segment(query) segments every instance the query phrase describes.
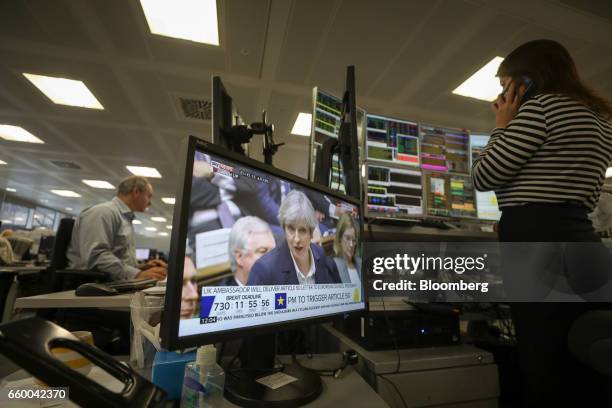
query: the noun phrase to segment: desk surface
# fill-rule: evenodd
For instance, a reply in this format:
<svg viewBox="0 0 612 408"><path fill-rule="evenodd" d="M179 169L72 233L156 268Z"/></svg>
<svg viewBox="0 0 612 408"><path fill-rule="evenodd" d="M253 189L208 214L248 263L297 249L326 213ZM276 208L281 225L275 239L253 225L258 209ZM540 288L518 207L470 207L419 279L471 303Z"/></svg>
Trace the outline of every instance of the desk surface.
<svg viewBox="0 0 612 408"><path fill-rule="evenodd" d="M24 274L33 274L38 273L48 268L44 266L38 266L30 265L28 266L0 266L0 273L15 274L23 275Z"/></svg>
<svg viewBox="0 0 612 408"><path fill-rule="evenodd" d="M362 378L353 368L349 366L338 380L331 377L322 377L323 389L321 395L314 401L304 407L328 407L332 408L349 407L389 408L385 402ZM315 355L313 359L308 361L300 360L302 365L313 368L326 369L330 367L337 367L340 363L340 359L339 355ZM6 379L14 381L21 379L20 388L30 388L27 372L19 371ZM95 367L87 376L101 382L110 389L115 389L116 380L109 382L108 377L104 381L96 375L101 371ZM232 408L237 406L225 400L221 407ZM72 402L64 404L64 407L77 407ZM24 407L37 406L23 404ZM12 384L18 384L9 382L7 389ZM146 377L148 373L141 373ZM286 356L279 357L284 360Z"/></svg>
<svg viewBox="0 0 612 408"><path fill-rule="evenodd" d="M16 298L14 309L32 309L55 308L112 308L129 309L131 300L134 293L129 293L112 296L96 296L92 297L76 296L74 290L58 292L28 297Z"/></svg>

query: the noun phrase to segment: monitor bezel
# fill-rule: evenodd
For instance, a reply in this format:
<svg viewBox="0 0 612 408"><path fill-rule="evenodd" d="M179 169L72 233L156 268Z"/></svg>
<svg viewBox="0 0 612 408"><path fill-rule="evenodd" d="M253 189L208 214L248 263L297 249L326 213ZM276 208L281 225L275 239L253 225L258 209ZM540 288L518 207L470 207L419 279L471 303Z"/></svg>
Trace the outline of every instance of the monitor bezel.
<svg viewBox="0 0 612 408"><path fill-rule="evenodd" d="M182 215L189 213L193 164L196 149L226 159L234 161L257 170L289 181L344 201L356 206L358 210L360 223L360 237L364 232L362 206L360 200L353 198L284 171L247 157L229 151L211 143L190 135L182 142L180 155L178 163L184 163L184 166L179 166L179 178L182 182L177 183L177 189L169 256L168 268L168 278L166 286L166 294L160 332L162 345L165 349L172 350L181 349L223 341L233 338L239 338L299 327L305 324L316 324L331 320L336 317L348 314L364 313L367 309L367 303L364 289L362 286L362 300L363 308L320 316L298 319L286 322L272 323L250 327L179 337L180 311L180 301L182 290L182 282L186 241L188 229L188 219Z"/></svg>

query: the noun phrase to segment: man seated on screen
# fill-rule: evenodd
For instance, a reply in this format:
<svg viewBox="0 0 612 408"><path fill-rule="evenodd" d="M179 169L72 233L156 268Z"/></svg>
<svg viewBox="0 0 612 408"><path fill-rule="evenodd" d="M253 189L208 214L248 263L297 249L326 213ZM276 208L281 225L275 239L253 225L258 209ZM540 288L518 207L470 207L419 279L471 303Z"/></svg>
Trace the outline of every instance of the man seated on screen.
<svg viewBox="0 0 612 408"><path fill-rule="evenodd" d="M183 279L181 300L180 319L188 319L192 318L196 309L196 305L199 298L196 277L196 268L190 256L186 255L184 262Z"/></svg>
<svg viewBox="0 0 612 408"><path fill-rule="evenodd" d="M93 269L107 273L111 280L138 279L152 279L161 280L165 279L167 272L167 266L165 262L158 260L151 260L141 265L137 264L134 241L134 232L132 224L134 217L134 212L143 212L150 206L153 190L151 185L146 178L138 176L131 176L122 180L118 186L117 195L110 201L95 205L84 210L80 213L74 224L71 240L67 253L70 269Z"/></svg>
<svg viewBox="0 0 612 408"><path fill-rule="evenodd" d="M253 266L246 285L286 285L340 283L339 273L334 262L325 256L323 248L318 245L311 243L314 231L318 226L315 211L310 201L304 193L294 189L283 200L279 210L278 218L285 235L285 241L260 259Z"/></svg>
<svg viewBox="0 0 612 408"><path fill-rule="evenodd" d="M228 248L232 276L226 278L220 282L218 286L245 286L248 280L253 264L264 255L269 252L276 246L273 234L268 224L259 218L254 216L247 216L239 219L233 226L230 233Z"/></svg>

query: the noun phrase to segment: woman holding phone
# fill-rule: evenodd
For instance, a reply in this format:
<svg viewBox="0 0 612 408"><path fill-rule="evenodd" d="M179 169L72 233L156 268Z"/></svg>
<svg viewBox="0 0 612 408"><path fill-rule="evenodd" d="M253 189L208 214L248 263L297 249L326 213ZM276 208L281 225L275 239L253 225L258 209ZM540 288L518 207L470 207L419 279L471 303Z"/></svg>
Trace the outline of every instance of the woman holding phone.
<svg viewBox="0 0 612 408"><path fill-rule="evenodd" d="M504 59L497 73L504 91L492 105L496 123L489 142L472 167L474 186L481 191L495 190L502 214L498 228L499 241L504 242L599 242L587 215L597 204L607 169L612 161L612 109L610 103L586 86L580 79L575 64L567 50L560 44L551 40L535 40L519 46ZM573 321L587 310L602 306L582 303L511 303L511 309L517 337L517 344L527 406L579 406L600 393L600 380L594 372L571 357L567 347L567 335Z"/></svg>

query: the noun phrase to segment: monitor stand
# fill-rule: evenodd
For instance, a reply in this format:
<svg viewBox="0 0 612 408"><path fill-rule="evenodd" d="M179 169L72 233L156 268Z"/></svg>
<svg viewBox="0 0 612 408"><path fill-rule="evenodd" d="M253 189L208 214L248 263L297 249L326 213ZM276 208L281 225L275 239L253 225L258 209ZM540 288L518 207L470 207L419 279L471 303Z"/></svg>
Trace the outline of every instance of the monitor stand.
<svg viewBox="0 0 612 408"><path fill-rule="evenodd" d="M276 350L275 334L245 338L240 354L241 368L228 369L225 380L225 398L235 404L246 407L294 407L306 404L316 399L322 391L322 386L319 374L295 363L288 364L278 371L274 370ZM292 377L297 380L276 389L271 388L256 381L276 373L277 372Z"/></svg>

